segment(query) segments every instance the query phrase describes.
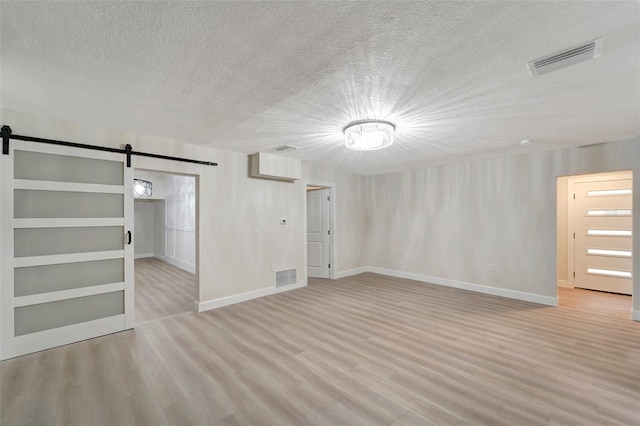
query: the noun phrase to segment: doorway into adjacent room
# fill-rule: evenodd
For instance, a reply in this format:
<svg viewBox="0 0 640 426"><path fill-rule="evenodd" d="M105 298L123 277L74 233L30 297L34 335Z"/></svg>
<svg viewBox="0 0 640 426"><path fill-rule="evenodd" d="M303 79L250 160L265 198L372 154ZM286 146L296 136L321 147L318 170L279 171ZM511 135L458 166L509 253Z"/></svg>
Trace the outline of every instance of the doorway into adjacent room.
<svg viewBox="0 0 640 426"><path fill-rule="evenodd" d="M326 185L310 183L306 185L306 249L307 277L312 278L334 278L335 263L333 262L334 252L333 232L334 224L333 188Z"/></svg>
<svg viewBox="0 0 640 426"><path fill-rule="evenodd" d="M134 175L134 242L135 264L135 302L137 323L163 318L194 310L194 302L197 298L196 293L196 206L197 190L195 177L135 169Z"/></svg>
<svg viewBox="0 0 640 426"><path fill-rule="evenodd" d="M562 177L557 180L557 211L558 283L560 297L570 298L571 292L564 289L581 289L611 294L616 303L627 303L630 307L633 290L632 270L633 248L632 221L633 214L632 201L632 171L627 171Z"/></svg>

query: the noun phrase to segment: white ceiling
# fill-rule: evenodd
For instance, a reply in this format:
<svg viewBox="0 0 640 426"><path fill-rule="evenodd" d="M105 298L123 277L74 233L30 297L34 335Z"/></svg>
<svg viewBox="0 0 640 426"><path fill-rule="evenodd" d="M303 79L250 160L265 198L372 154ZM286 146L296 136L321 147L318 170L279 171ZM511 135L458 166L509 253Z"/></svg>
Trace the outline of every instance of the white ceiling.
<svg viewBox="0 0 640 426"><path fill-rule="evenodd" d="M232 2L1 2L1 106L55 118L157 136L246 153L269 150L286 143L301 148L287 155L327 168L365 175L450 163L467 159L620 140L640 135L640 2L595 1L591 2ZM385 151L351 152L343 146L342 128L351 121L365 118L390 120L397 125L396 143ZM604 51L600 58L538 77L529 77L526 62L604 35ZM537 142L520 148L519 140L529 138Z"/></svg>

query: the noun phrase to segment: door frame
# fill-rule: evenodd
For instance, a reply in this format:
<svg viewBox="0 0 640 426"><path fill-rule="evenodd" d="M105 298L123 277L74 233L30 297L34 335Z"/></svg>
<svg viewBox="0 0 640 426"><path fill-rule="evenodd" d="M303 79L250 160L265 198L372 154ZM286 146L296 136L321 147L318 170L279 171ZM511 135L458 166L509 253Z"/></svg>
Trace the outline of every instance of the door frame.
<svg viewBox="0 0 640 426"><path fill-rule="evenodd" d="M632 179L633 183L633 170L622 170L620 171L584 174L580 175L569 176L567 180L567 195L568 199L567 218L567 281L567 287L571 288L575 288L575 279L574 275L575 269L575 242L572 235L575 231L575 224L573 219L575 215L575 204L572 196L575 183L582 183L595 182L605 180ZM634 231L631 238L635 238ZM632 257L633 255L633 242L632 244ZM633 276L635 276L635 271L632 271ZM632 191L632 197L636 196ZM628 174L629 177L623 176Z"/></svg>
<svg viewBox="0 0 640 426"><path fill-rule="evenodd" d="M195 263L194 267L195 271L195 283L193 307L193 312L199 312L200 298L200 263L199 259L200 247L200 182L201 174L194 171L185 172L176 170L169 167L170 160L152 159L151 161L155 163L154 167L150 167L134 164L132 167L134 175L136 170L151 172L167 175L187 176L195 178ZM133 282L134 294L135 292L135 276ZM165 249L166 247L166 235L165 237ZM166 198L165 200L165 210L166 208ZM133 202L133 194L132 196L132 204ZM140 323L136 322L136 325Z"/></svg>
<svg viewBox="0 0 640 426"><path fill-rule="evenodd" d="M305 283L308 283L308 271L307 246L308 242L307 233L307 186L315 186L328 188L331 199L330 202L330 216L331 230L330 239L329 262L332 266L329 270L329 279L336 279L337 261L336 237L338 230L336 222L336 196L335 183L315 180L311 179L306 179L302 180L303 216L304 235L303 240L303 260Z"/></svg>
<svg viewBox="0 0 640 426"><path fill-rule="evenodd" d="M636 225L640 216L640 174L638 167L634 167L615 170L608 169L602 170L581 170L580 173L573 173L555 174L555 187L556 195L555 199L556 209L556 216L555 225L557 238L559 214L558 198L559 178L567 178L567 185L570 185L570 179L588 175L602 175L607 174L611 175L616 173L631 172L632 176L632 207L633 211L632 232L632 252L637 254L640 253L640 239L636 237L636 233L640 231ZM638 256L633 256L632 294L630 319L636 321L640 322L640 309L636 309L636 305L640 297L640 293L635 292L639 289L638 283L640 279L637 274ZM556 254L555 258L556 266L556 278L558 269L558 245L556 239ZM569 271L567 264L567 283L569 276L573 277L573 270ZM573 214L573 210L570 210L572 203L569 203L567 214ZM556 281L556 298L559 298L558 283ZM573 255L573 252L569 253L569 248L572 245L568 245L567 250L569 254ZM567 238L572 235L573 229L571 233L567 232ZM563 220L569 220L567 215ZM567 191L567 197L569 197L569 191Z"/></svg>

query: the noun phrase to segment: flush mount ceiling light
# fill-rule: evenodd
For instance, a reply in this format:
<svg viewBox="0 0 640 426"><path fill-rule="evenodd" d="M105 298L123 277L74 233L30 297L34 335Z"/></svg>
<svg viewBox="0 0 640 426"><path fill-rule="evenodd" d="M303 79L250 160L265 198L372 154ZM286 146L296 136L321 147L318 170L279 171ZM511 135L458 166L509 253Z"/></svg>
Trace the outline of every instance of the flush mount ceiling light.
<svg viewBox="0 0 640 426"><path fill-rule="evenodd" d="M350 149L360 151L377 150L387 148L393 144L395 125L389 122L376 120L363 120L349 123L343 130L345 137L345 146Z"/></svg>

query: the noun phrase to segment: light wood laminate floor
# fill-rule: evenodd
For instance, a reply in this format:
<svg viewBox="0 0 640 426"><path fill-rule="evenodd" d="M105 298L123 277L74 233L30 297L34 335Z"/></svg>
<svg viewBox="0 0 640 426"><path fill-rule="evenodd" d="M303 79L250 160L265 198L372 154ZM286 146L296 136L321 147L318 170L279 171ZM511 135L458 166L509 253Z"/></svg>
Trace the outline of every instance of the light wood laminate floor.
<svg viewBox="0 0 640 426"><path fill-rule="evenodd" d="M149 258L135 259L135 289L136 323L158 319L194 310L194 304L196 292L195 287L195 275L155 258Z"/></svg>
<svg viewBox="0 0 640 426"><path fill-rule="evenodd" d="M548 307L368 273L340 280L311 280L308 287L199 314L194 312L145 323L133 330L1 362L1 424L116 425L205 425L474 425L485 424L508 425L638 425L640 420L640 323L630 321L630 297L579 290L560 289L561 307Z"/></svg>

